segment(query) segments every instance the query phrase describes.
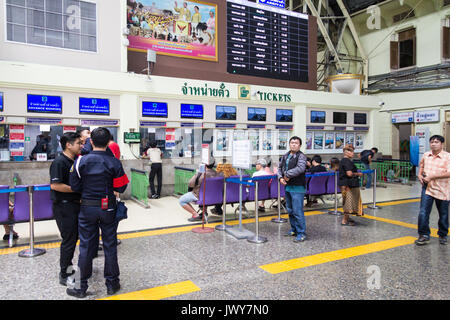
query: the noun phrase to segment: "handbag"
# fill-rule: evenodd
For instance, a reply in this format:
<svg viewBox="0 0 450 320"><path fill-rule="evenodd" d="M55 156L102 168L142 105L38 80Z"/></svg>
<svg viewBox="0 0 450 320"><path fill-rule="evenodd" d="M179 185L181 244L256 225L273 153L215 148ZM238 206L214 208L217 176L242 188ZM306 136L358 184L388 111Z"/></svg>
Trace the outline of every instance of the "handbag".
<svg viewBox="0 0 450 320"><path fill-rule="evenodd" d="M128 208L126 207L124 202L119 200L120 201L117 201L115 222L118 222L124 219L127 219L127 212Z"/></svg>

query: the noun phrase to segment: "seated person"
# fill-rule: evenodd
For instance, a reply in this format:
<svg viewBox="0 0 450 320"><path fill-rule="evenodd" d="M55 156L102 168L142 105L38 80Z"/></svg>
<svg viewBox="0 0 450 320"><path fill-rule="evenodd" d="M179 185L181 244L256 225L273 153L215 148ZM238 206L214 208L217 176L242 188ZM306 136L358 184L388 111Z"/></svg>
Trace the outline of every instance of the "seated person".
<svg viewBox="0 0 450 320"><path fill-rule="evenodd" d="M9 239L10 233L12 229L8 224L4 224L5 234L3 237L3 240L8 241ZM9 218L12 219L13 219L13 213L14 205L10 200L9 203ZM19 238L19 234L14 231L13 232L13 239L15 240Z"/></svg>
<svg viewBox="0 0 450 320"><path fill-rule="evenodd" d="M189 180L188 187L193 188L192 191L188 192L179 198L179 202L182 207L193 216L187 220L189 221L198 221L202 219L202 215L197 214L197 213L190 203L193 202L197 202L199 199L199 192L201 184L204 178L205 174L199 172ZM216 177L223 174L217 172L213 169L215 160L212 156L209 162L206 166L206 178Z"/></svg>
<svg viewBox="0 0 450 320"><path fill-rule="evenodd" d="M327 165L328 170L331 171L337 171L339 170L339 166L340 162L338 158L334 157L330 159L330 166Z"/></svg>
<svg viewBox="0 0 450 320"><path fill-rule="evenodd" d="M259 176L272 175L265 170L265 169L267 166L267 161L264 159L258 159L256 163L256 169L257 171L253 173L252 177L257 177ZM258 210L261 211L265 211L265 201L263 200L258 206Z"/></svg>
<svg viewBox="0 0 450 320"><path fill-rule="evenodd" d="M222 173L225 179L226 178L238 174L236 170L236 169L233 168L231 164L227 163L225 158L223 162L218 164L216 169L217 173ZM211 208L211 213L219 215L223 215L222 204L216 204L212 210Z"/></svg>
<svg viewBox="0 0 450 320"><path fill-rule="evenodd" d="M327 169L321 164L322 162L322 160L320 156L318 155L314 155L311 161L311 167L309 173L312 174L323 172L327 172ZM313 203L317 203L318 202L316 198L313 196L309 196L308 194L306 206L312 206Z"/></svg>

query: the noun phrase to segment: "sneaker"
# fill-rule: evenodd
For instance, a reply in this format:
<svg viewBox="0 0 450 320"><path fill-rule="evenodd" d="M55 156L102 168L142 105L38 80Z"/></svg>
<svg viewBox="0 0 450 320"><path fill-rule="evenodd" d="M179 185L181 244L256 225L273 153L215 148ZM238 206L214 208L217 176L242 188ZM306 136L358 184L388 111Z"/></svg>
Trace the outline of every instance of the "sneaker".
<svg viewBox="0 0 450 320"><path fill-rule="evenodd" d="M294 238L294 242L298 243L299 242L304 242L306 240L306 236L304 235L297 235L295 239Z"/></svg>
<svg viewBox="0 0 450 320"><path fill-rule="evenodd" d="M161 196L157 194L151 197L154 199L159 199L160 197Z"/></svg>
<svg viewBox="0 0 450 320"><path fill-rule="evenodd" d="M203 218L199 215L195 217L188 218L188 221L192 222L201 221L202 219Z"/></svg>
<svg viewBox="0 0 450 320"><path fill-rule="evenodd" d="M295 236L296 234L293 230L289 230L286 234L283 235L285 236Z"/></svg>
<svg viewBox="0 0 450 320"><path fill-rule="evenodd" d="M415 242L416 245L424 245L428 244L430 240L429 237L421 235L420 235L418 239Z"/></svg>
<svg viewBox="0 0 450 320"><path fill-rule="evenodd" d="M447 243L447 237L443 237L439 236L439 243L443 245L446 245Z"/></svg>
<svg viewBox="0 0 450 320"><path fill-rule="evenodd" d="M74 297L79 298L85 298L87 294L86 291L82 291L81 289L69 288L67 288L66 291L67 294Z"/></svg>

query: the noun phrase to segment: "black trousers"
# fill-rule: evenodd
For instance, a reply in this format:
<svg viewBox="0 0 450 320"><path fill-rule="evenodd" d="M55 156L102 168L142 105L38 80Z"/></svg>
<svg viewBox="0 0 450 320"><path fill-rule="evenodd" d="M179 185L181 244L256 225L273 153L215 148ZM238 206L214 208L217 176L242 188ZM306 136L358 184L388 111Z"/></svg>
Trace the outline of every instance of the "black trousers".
<svg viewBox="0 0 450 320"><path fill-rule="evenodd" d="M60 248L60 264L61 274L65 277L68 266L72 266L72 261L78 238L78 218L80 210L80 204L72 202L65 203L57 202L59 203L54 202L52 207L54 216L62 238L62 242Z"/></svg>
<svg viewBox="0 0 450 320"><path fill-rule="evenodd" d="M104 271L105 283L108 288L118 284L120 274L117 255L117 232L118 222L115 221L115 209L103 210L99 207L81 206L81 210L79 216L79 232L80 238L78 266L80 271L80 289L85 292L88 287L88 280L92 275L92 261L94 256L98 249L99 229L101 230L105 260L104 265Z"/></svg>
<svg viewBox="0 0 450 320"><path fill-rule="evenodd" d="M157 190L156 194L159 195L161 194L162 182L162 164L160 163L152 163L151 165L151 169L149 177L150 186L152 195L155 194L155 188L154 181L155 175L157 178L157 184L158 182Z"/></svg>

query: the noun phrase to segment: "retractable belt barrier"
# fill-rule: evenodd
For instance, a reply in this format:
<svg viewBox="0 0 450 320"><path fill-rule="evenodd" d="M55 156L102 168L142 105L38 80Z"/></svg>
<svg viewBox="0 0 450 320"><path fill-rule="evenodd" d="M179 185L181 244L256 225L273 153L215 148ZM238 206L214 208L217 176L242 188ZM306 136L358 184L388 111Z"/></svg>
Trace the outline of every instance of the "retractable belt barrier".
<svg viewBox="0 0 450 320"><path fill-rule="evenodd" d="M33 199L32 194L36 191L50 191L50 186L29 186L27 187L23 187L7 189L1 189L0 193L23 192L28 192L30 196L29 197L30 200L29 211L30 239L30 248L23 250L19 252L19 257L33 257L44 254L47 250L40 248L34 248L34 224L33 203ZM12 227L10 231L9 247L13 247L12 239L13 229L12 231Z"/></svg>

